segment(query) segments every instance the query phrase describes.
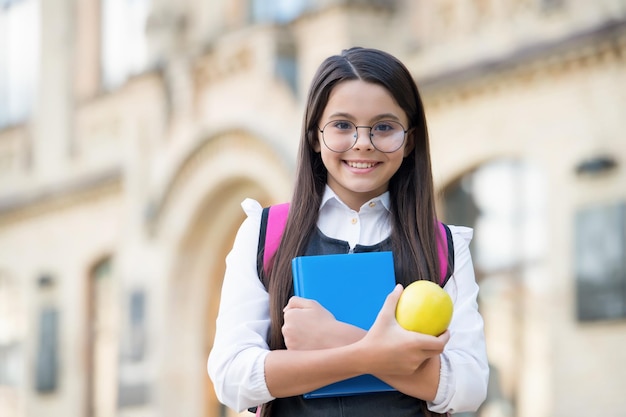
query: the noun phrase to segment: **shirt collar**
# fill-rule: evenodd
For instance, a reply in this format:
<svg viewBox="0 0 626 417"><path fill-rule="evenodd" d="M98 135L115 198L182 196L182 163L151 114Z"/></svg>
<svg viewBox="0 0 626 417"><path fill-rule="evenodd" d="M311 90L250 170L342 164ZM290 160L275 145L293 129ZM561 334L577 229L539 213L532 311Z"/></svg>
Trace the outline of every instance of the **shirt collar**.
<svg viewBox="0 0 626 417"><path fill-rule="evenodd" d="M320 210L330 203L338 204L350 210L348 206L342 201L328 185L326 185L320 206ZM382 194L372 199L365 203L362 207L365 207L372 202L377 203L381 203L384 208L388 211L390 211L390 200L389 191L387 191Z"/></svg>

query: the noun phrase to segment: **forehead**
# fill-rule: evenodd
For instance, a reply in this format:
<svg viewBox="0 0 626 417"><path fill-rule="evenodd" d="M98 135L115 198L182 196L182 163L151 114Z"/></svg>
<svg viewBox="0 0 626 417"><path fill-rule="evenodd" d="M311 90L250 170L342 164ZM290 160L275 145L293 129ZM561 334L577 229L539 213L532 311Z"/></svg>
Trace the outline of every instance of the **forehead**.
<svg viewBox="0 0 626 417"><path fill-rule="evenodd" d="M388 90L381 85L367 82L360 80L344 81L336 85L331 92L322 117L327 119L339 114L349 116L359 121L367 121L375 119L382 115L393 115L401 121L406 123L407 117L405 113Z"/></svg>

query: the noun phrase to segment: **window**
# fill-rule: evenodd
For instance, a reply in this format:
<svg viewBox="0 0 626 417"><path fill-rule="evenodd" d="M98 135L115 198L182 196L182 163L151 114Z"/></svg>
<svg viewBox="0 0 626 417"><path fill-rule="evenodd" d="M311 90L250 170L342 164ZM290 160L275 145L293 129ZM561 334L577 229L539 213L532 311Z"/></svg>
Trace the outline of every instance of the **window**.
<svg viewBox="0 0 626 417"><path fill-rule="evenodd" d="M479 272L486 274L513 269L541 258L546 250L544 211L545 200L541 173L529 164L514 160L502 159L484 164L474 171L465 175L458 184L446 190L446 208L445 219L453 224L469 226L475 229L472 245L475 266Z"/></svg>
<svg viewBox="0 0 626 417"><path fill-rule="evenodd" d="M107 256L97 262L90 271L88 276L87 295L87 342L87 371L86 404L89 416L115 416L115 390L117 375L118 354L117 349L117 310L118 306L113 275L114 264L112 258Z"/></svg>
<svg viewBox="0 0 626 417"><path fill-rule="evenodd" d="M292 20L304 12L309 6L309 0L252 0L252 12L253 22L258 22L262 23L273 22L284 23Z"/></svg>
<svg viewBox="0 0 626 417"><path fill-rule="evenodd" d="M142 406L147 404L150 399L150 385L145 378L145 373L142 362L144 361L147 348L147 301L146 292L142 289L134 289L129 295L127 313L123 324L125 331L122 342L121 369L118 391L118 406L121 408Z"/></svg>
<svg viewBox="0 0 626 417"><path fill-rule="evenodd" d="M137 290L130 293L129 320L129 327L127 353L128 359L132 361L141 361L144 357L146 338L145 307L146 301L145 292Z"/></svg>
<svg viewBox="0 0 626 417"><path fill-rule="evenodd" d="M146 24L149 12L150 0L102 0L102 38L101 59L103 82L105 89L112 89L118 87L125 82L128 77L142 72L147 67L147 51Z"/></svg>
<svg viewBox="0 0 626 417"><path fill-rule="evenodd" d="M548 12L556 10L563 8L565 1L563 0L540 0L540 6L543 12Z"/></svg>
<svg viewBox="0 0 626 417"><path fill-rule="evenodd" d="M39 325L36 362L36 388L39 393L47 393L54 392L57 388L59 376L59 313L56 307L44 307L39 313Z"/></svg>
<svg viewBox="0 0 626 417"><path fill-rule="evenodd" d="M575 222L575 258L577 285L577 314L580 321L626 318L626 202L617 203L583 208L577 212Z"/></svg>
<svg viewBox="0 0 626 417"><path fill-rule="evenodd" d="M279 45L275 63L275 73L277 77L287 83L293 93L298 95L298 71L296 51L294 46L289 44Z"/></svg>
<svg viewBox="0 0 626 417"><path fill-rule="evenodd" d="M17 415L20 405L20 387L25 364L22 344L24 339L24 333L26 328L24 307L17 281L8 274L0 271L0 416L8 416Z"/></svg>
<svg viewBox="0 0 626 417"><path fill-rule="evenodd" d="M39 0L0 0L0 128L23 122L28 119L34 109L35 103L39 63Z"/></svg>
<svg viewBox="0 0 626 417"><path fill-rule="evenodd" d="M9 276L0 273L0 385L16 386L19 381L19 347L19 343L22 337L22 330L25 323L21 322L23 315L21 300L16 281L9 278Z"/></svg>

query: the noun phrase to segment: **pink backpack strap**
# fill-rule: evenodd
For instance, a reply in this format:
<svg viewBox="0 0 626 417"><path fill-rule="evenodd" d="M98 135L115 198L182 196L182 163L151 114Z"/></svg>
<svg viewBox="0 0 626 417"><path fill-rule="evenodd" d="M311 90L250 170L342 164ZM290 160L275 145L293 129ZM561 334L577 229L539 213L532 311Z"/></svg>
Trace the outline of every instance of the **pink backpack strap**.
<svg viewBox="0 0 626 417"><path fill-rule="evenodd" d="M451 276L454 270L454 253L451 232L447 225L441 222L438 222L438 237L437 244L440 272L441 273L440 280L440 286L444 287Z"/></svg>
<svg viewBox="0 0 626 417"><path fill-rule="evenodd" d="M267 271L269 263L277 250L286 224L290 205L288 202L276 205L270 206L263 209L260 234L259 239L259 259L258 266L259 274L262 270ZM451 232L449 228L443 222L438 222L438 232L439 236L437 244L439 263L441 273L440 284L443 288L451 276L454 269L454 255Z"/></svg>
<svg viewBox="0 0 626 417"><path fill-rule="evenodd" d="M267 215L265 228L264 247L262 264L264 270L267 270L270 261L277 250L286 224L290 205L287 203L280 204L271 206L264 211ZM262 217L262 223L264 220Z"/></svg>

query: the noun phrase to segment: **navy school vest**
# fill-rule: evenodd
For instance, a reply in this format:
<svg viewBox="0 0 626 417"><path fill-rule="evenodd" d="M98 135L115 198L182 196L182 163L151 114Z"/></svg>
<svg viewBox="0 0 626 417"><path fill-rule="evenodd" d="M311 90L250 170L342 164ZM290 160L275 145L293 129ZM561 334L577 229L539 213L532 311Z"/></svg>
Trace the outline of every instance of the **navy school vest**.
<svg viewBox="0 0 626 417"><path fill-rule="evenodd" d="M398 417L423 417L424 401L398 392L382 392L359 395L339 397L306 399L302 396L298 396L276 399L272 402L271 411L271 417L360 417L375 416ZM332 238L325 235L317 228L306 249L304 256L348 253L350 249L348 242ZM264 255L267 233L277 233L268 229L268 208L265 208L262 218L258 254L258 268L260 273L264 266ZM454 269L453 264L454 260L451 233L448 227L444 225L447 239L448 271L440 285L444 286ZM389 238L372 246L356 245L352 252L357 253L391 250L391 242ZM281 235L284 222L278 228ZM265 263L270 258L266 256Z"/></svg>
<svg viewBox="0 0 626 417"><path fill-rule="evenodd" d="M398 392L384 392L352 396L325 398L305 399L301 396L280 398L273 401L271 412L272 417L363 417L370 416L401 417L423 417L422 406L423 401ZM348 253L350 248L348 242L335 239L326 236L317 228L316 231L308 245L305 255L310 256L315 255ZM356 245L353 251L355 253L390 250L390 238L372 246Z"/></svg>

